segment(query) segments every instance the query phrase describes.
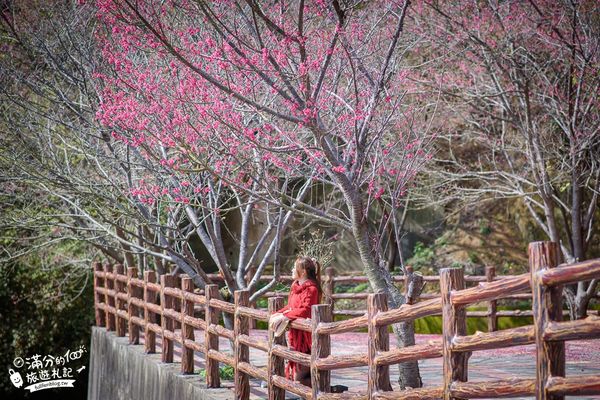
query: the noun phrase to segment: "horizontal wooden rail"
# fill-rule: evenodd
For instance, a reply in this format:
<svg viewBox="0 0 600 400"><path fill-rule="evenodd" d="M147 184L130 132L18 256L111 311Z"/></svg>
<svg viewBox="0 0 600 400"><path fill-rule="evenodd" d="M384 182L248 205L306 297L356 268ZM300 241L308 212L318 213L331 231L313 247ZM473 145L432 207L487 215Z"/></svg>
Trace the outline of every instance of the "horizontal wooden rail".
<svg viewBox="0 0 600 400"><path fill-rule="evenodd" d="M162 334L162 327L159 325L155 323L147 323L146 326L148 329L155 333Z"/></svg>
<svg viewBox="0 0 600 400"><path fill-rule="evenodd" d="M536 379L528 379L508 378L507 380L476 383L470 382L453 382L450 389L453 396L457 398L489 398L508 397L531 396L534 392Z"/></svg>
<svg viewBox="0 0 600 400"><path fill-rule="evenodd" d="M310 356L311 355L292 350L286 346L278 345L273 345L271 351L275 355L286 359L306 366L310 366Z"/></svg>
<svg viewBox="0 0 600 400"><path fill-rule="evenodd" d="M581 375L583 376L557 377L551 377L548 381L546 388L550 394L559 395L569 395L573 396L592 395L596 395L600 394L600 376L596 375Z"/></svg>
<svg viewBox="0 0 600 400"><path fill-rule="evenodd" d="M241 335L237 338L241 343L251 347L257 349L267 352L269 351L269 346L267 341L259 340L261 339L251 338L250 336L246 335Z"/></svg>
<svg viewBox="0 0 600 400"><path fill-rule="evenodd" d="M316 332L319 334L337 334L354 331L364 328L369 318L365 315L359 317L341 321L324 323L319 324Z"/></svg>
<svg viewBox="0 0 600 400"><path fill-rule="evenodd" d="M425 344L415 345L402 348L398 348L383 352L381 352L375 356L374 363L377 365L387 365L396 364L409 361L419 360L442 357L442 340L436 340Z"/></svg>
<svg viewBox="0 0 600 400"><path fill-rule="evenodd" d="M234 333L232 330L226 328L221 325L213 324L209 324L211 325L208 325L207 331L212 334L232 340L235 338Z"/></svg>
<svg viewBox="0 0 600 400"><path fill-rule="evenodd" d="M133 323L142 328L144 328L146 324L145 320L142 318L133 316L128 320L132 323Z"/></svg>
<svg viewBox="0 0 600 400"><path fill-rule="evenodd" d="M129 279L127 283L133 286L140 287L138 288L143 288L144 286L144 279L134 278L133 277Z"/></svg>
<svg viewBox="0 0 600 400"><path fill-rule="evenodd" d="M184 323L189 325L197 329L202 331L206 330L206 321L202 319L197 318L187 315L185 315L183 321Z"/></svg>
<svg viewBox="0 0 600 400"><path fill-rule="evenodd" d="M218 350L209 349L207 355L210 359L215 360L233 367L235 366L235 362L233 356L217 351Z"/></svg>
<svg viewBox="0 0 600 400"><path fill-rule="evenodd" d="M491 282L482 283L475 287L462 290L451 293L451 300L453 305L466 305L481 302L501 299L507 295L515 294L529 290L530 286L530 279L528 273L514 277L506 278Z"/></svg>
<svg viewBox="0 0 600 400"><path fill-rule="evenodd" d="M551 286L562 285L574 283L581 281L587 281L596 278L600 275L600 259L595 259L568 265L562 264L559 268L545 269L539 272L541 275L541 280L544 285Z"/></svg>
<svg viewBox="0 0 600 400"><path fill-rule="evenodd" d="M399 308L379 313L375 318L375 324L378 326L395 324L404 321L414 320L420 318L441 313L441 298L436 298L411 305L405 304Z"/></svg>
<svg viewBox="0 0 600 400"><path fill-rule="evenodd" d="M503 348L515 346L527 345L535 342L535 334L532 326L521 327L486 333L479 332L474 335L466 336L458 336L453 339L452 344L452 350L458 352L462 352Z"/></svg>
<svg viewBox="0 0 600 400"><path fill-rule="evenodd" d="M318 397L319 400L366 400L369 398L366 394L347 392L342 393L320 393Z"/></svg>
<svg viewBox="0 0 600 400"><path fill-rule="evenodd" d="M248 307L242 306L244 307L238 307L237 312L244 316L251 318L255 320L266 321L264 322L268 321L269 316L267 311L259 310L255 308Z"/></svg>
<svg viewBox="0 0 600 400"><path fill-rule="evenodd" d="M265 368L262 368L254 366L249 363L245 362L240 362L239 364L238 362L238 367L242 372L251 376L255 378L259 379L263 381L267 381L267 372Z"/></svg>
<svg viewBox="0 0 600 400"><path fill-rule="evenodd" d="M338 356L332 355L324 358L320 358L314 365L320 370L331 370L348 368L359 367L368 365L368 357L366 352L360 354L342 355Z"/></svg>
<svg viewBox="0 0 600 400"><path fill-rule="evenodd" d="M206 348L203 344L193 341L195 340L186 339L184 345L186 347L200 353L204 353L206 352Z"/></svg>
<svg viewBox="0 0 600 400"><path fill-rule="evenodd" d="M413 389L397 392L379 392L374 395L372 399L391 400L399 399L406 400L438 400L443 398L443 387L435 387L433 388L423 388Z"/></svg>
<svg viewBox="0 0 600 400"><path fill-rule="evenodd" d="M211 299L210 302L210 306L220 311L226 312L232 314L236 313L235 312L235 308L234 304L221 300L215 299Z"/></svg>
<svg viewBox="0 0 600 400"><path fill-rule="evenodd" d="M305 399L313 399L312 395L311 388L294 381L285 378L281 376L275 375L271 377L273 384L285 390L300 396Z"/></svg>
<svg viewBox="0 0 600 400"><path fill-rule="evenodd" d="M553 321L549 323L543 333L544 340L551 341L559 341L596 338L600 336L600 317L596 316L588 316L586 319L564 322L557 322Z"/></svg>
<svg viewBox="0 0 600 400"><path fill-rule="evenodd" d="M296 319L296 320L290 322L290 327L296 329L303 331L310 332L312 331L310 320L304 319Z"/></svg>

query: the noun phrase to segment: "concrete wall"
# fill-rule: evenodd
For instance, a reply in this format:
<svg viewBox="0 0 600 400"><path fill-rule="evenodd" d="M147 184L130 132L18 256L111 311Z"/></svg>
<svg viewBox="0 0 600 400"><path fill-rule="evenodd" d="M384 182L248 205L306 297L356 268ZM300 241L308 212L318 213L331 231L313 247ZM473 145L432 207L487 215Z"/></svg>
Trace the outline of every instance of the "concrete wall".
<svg viewBox="0 0 600 400"><path fill-rule="evenodd" d="M233 392L228 389L206 389L197 372L193 375L181 375L179 363L165 364L160 361L160 354L144 354L143 345L129 345L127 337L117 338L113 332L108 332L103 328L93 327L90 350L88 400L220 400L233 399Z"/></svg>

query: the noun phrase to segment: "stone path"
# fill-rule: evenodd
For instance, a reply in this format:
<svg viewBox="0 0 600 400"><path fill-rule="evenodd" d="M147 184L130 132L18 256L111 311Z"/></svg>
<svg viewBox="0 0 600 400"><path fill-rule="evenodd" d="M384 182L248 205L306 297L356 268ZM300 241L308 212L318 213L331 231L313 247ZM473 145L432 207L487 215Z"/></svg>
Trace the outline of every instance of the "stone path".
<svg viewBox="0 0 600 400"><path fill-rule="evenodd" d="M525 378L535 378L535 350L533 345L529 345L497 350L475 351L469 361L469 381L479 382L503 379L512 377ZM566 342L567 367L567 376L580 375L600 375L600 340L586 340ZM348 386L350 392L366 392L368 367L360 367L332 371L331 380L332 385L339 384ZM332 354L340 355L367 352L367 335L363 333L347 333L332 336ZM419 361L422 378L426 388L441 385L442 365L442 358ZM266 399L266 388L262 387L260 380L251 379L251 399ZM258 367L266 367L266 353L255 349L250 349L250 357L252 364ZM397 383L398 375L398 369L393 365L390 369L391 380L395 390L399 390ZM435 339L440 339L438 335L417 335L417 343L423 343ZM251 336L266 340L266 331L252 330ZM220 339L220 351L229 352L229 344L227 339ZM198 354L195 358L195 364L197 368L204 368L204 361L203 356ZM568 399L600 399L600 396L569 396ZM175 344L175 362L179 362L180 350L179 345ZM222 380L222 387L233 387L233 381ZM160 351L161 341L157 334L157 351ZM287 394L287 399L298 398L292 394ZM202 340L203 336L199 331L196 337ZM392 337L391 346L396 346ZM527 396L520 399L529 399Z"/></svg>

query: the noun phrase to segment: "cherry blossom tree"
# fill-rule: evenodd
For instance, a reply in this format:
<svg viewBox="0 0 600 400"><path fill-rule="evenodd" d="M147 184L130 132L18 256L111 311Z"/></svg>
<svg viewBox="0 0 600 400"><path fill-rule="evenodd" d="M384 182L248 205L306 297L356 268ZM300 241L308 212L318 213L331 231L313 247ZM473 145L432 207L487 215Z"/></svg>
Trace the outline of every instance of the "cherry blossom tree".
<svg viewBox="0 0 600 400"><path fill-rule="evenodd" d="M302 1L263 3L252 1L100 1L95 2L104 27L99 36L106 68L97 71L95 77L104 84L98 118L117 141L137 151L149 163L174 170L169 177L184 186L179 174L200 173L213 178L242 205L271 205L351 232L373 290L388 293L391 307L398 307L406 301L394 284L381 254L390 233L399 234L398 214L412 179L427 157L427 125L420 110L432 107L411 82L412 67L406 56L417 39L404 31L409 2L374 2ZM319 185L337 193L341 206L332 209L306 200L303 191ZM139 175L135 185L139 201L153 202L147 195L163 192L165 183L151 182L152 177ZM401 364L401 386L420 387L417 363ZM396 328L402 345L414 344L414 333L409 323ZM187 195L172 199L185 209L197 196ZM202 194L207 184L189 180L189 185ZM376 212L384 218L373 218Z"/></svg>
<svg viewBox="0 0 600 400"><path fill-rule="evenodd" d="M207 282L206 265L200 265L190 243L191 237L198 237L212 260L224 276L231 291L245 286L243 274L250 268L240 268L233 277L230 260L224 254L224 219L236 212L241 214L240 232L231 233L240 241L237 245L245 266L253 265L263 269L267 262L274 262L276 278L279 273L278 254L282 237L295 206L284 208L256 204L256 200L233 190L223 191L223 181L206 172L198 171L181 172L173 161L157 154L164 162L152 163L138 148L111 137L111 132L98 123L95 113L100 100L92 74L99 69L94 33L96 22L92 5L48 4L34 2L13 5L2 10L3 51L11 56L0 59L2 111L2 123L11 134L2 135L0 159L3 181L12 183L6 187L6 194L19 199L24 206L22 211L13 217L3 212L2 226L6 229L13 227L32 232L43 224L52 234L49 239L32 236L30 250L76 237L87 241L107 256L128 266L156 269L160 273L184 271L201 287ZM247 233L251 219L262 220L265 227L256 240L249 239ZM289 186L291 199L306 196L308 185L281 182ZM159 193L150 190L160 186ZM258 289L257 281L251 288ZM269 289L271 284L256 294Z"/></svg>
<svg viewBox="0 0 600 400"><path fill-rule="evenodd" d="M444 116L445 128L440 122L438 155L433 173L442 189L437 191L444 199L470 202L495 198L519 198L523 200L532 217L550 240L560 243L565 261L572 262L586 259L593 239L597 236L598 198L600 186L599 84L599 46L598 3L593 1L531 1L522 2L510 1L480 4L466 1L447 7L435 2L426 1L419 3L415 23L427 38L420 54L430 64L421 70L421 82L444 93L438 116ZM565 287L572 318L585 318L588 303L598 286L595 280Z"/></svg>

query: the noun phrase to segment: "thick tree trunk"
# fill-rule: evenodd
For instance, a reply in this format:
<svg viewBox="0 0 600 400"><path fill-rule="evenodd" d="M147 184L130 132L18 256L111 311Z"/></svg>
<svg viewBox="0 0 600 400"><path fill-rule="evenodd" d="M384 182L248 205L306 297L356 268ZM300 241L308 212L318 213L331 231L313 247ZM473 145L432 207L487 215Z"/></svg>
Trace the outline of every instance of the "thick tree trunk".
<svg viewBox="0 0 600 400"><path fill-rule="evenodd" d="M406 362L398 364L399 370L399 375L398 382L401 389L414 388L419 388L423 385L419 369L418 362ZM415 340L414 321L406 322L393 325L393 330L396 336L400 348L401 347L411 346L415 344Z"/></svg>
<svg viewBox="0 0 600 400"><path fill-rule="evenodd" d="M382 292L386 294L388 298L390 308L397 308L405 303L405 299L398 289L393 283L390 272L383 263L379 263L375 247L369 236L368 226L362 210L362 202L357 199L352 199L350 203L352 212L352 228L354 236L364 269L374 292ZM422 382L417 361L398 364L400 373L399 382L402 389L409 387L414 388L422 387ZM393 330L396 335L399 348L415 344L414 329L414 323L402 323L393 325Z"/></svg>
<svg viewBox="0 0 600 400"><path fill-rule="evenodd" d="M412 268L406 268L405 271L406 280L404 297L406 304L413 304L417 302L421 294L424 287L424 280L421 274L412 272ZM399 363L399 377L398 382L401 388L405 389L413 385L416 378L419 384L417 387L422 387L422 381L420 376L417 362ZM415 339L414 320L408 322L404 322L394 326L394 331L402 347L410 346L415 344ZM411 377L409 382L404 380L405 377Z"/></svg>

